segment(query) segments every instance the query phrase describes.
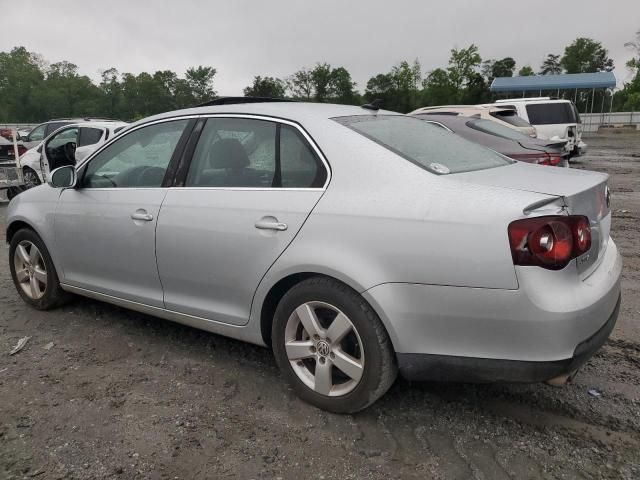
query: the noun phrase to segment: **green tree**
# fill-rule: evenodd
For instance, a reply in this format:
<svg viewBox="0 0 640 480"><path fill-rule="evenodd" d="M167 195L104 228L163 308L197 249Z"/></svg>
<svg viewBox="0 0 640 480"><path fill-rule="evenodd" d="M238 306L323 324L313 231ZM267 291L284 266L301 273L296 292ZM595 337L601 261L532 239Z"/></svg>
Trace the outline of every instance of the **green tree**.
<svg viewBox="0 0 640 480"><path fill-rule="evenodd" d="M640 29L636 33L636 38L632 41L626 42L624 46L630 49L634 52L634 57L628 61L627 60L626 66L631 69L634 70L640 69Z"/></svg>
<svg viewBox="0 0 640 480"><path fill-rule="evenodd" d="M443 105L448 104L453 102L457 93L454 86L451 82L447 71L441 68L437 68L429 73L423 84L424 88L422 94L423 106Z"/></svg>
<svg viewBox="0 0 640 480"><path fill-rule="evenodd" d="M532 67L528 65L524 65L518 72L518 76L533 76L536 74L535 73Z"/></svg>
<svg viewBox="0 0 640 480"><path fill-rule="evenodd" d="M543 62L540 68L540 75L558 74L562 73L562 67L560 61L560 55L548 54L546 59Z"/></svg>
<svg viewBox="0 0 640 480"><path fill-rule="evenodd" d="M486 80L480 73L472 73L462 94L462 104L476 104L485 103L490 101L490 94Z"/></svg>
<svg viewBox="0 0 640 480"><path fill-rule="evenodd" d="M515 60L511 57L505 57L494 64L492 71L494 78L501 77L512 77L514 73L516 65Z"/></svg>
<svg viewBox="0 0 640 480"><path fill-rule="evenodd" d="M122 89L119 80L119 73L117 69L112 67L101 72L101 81L99 85L102 95L102 109L107 117L115 118L119 115L119 111L122 94Z"/></svg>
<svg viewBox="0 0 640 480"><path fill-rule="evenodd" d="M339 67L332 70L331 74L330 89L330 95L333 102L343 104L356 104L360 99L355 89L356 85L348 71L343 67Z"/></svg>
<svg viewBox="0 0 640 480"><path fill-rule="evenodd" d="M366 100L370 102L377 99L382 100L382 106L386 109L393 110L405 113L410 111L420 106L421 98L421 93L420 89L422 81L421 68L419 61L415 60L411 65L408 61L403 61L393 67L389 73L383 74L379 74L369 79L366 86L365 95Z"/></svg>
<svg viewBox="0 0 640 480"><path fill-rule="evenodd" d="M312 71L306 67L293 73L286 81L288 90L290 91L293 98L302 99L309 101L311 100L314 93L314 84Z"/></svg>
<svg viewBox="0 0 640 480"><path fill-rule="evenodd" d="M604 70L612 70L614 67L613 60L608 57L608 51L603 47L601 43L589 38L580 37L565 48L564 54L559 63L567 73L583 73L596 72Z"/></svg>
<svg viewBox="0 0 640 480"><path fill-rule="evenodd" d="M332 69L330 65L326 63L318 63L311 71L311 78L313 85L315 102L327 102L330 91L332 76Z"/></svg>
<svg viewBox="0 0 640 480"><path fill-rule="evenodd" d="M15 47L9 52L0 52L0 121L4 122L23 121L38 121L41 117L41 106L33 101L33 93L41 89L44 81L43 62L34 54L28 51L23 47Z"/></svg>
<svg viewBox="0 0 640 480"><path fill-rule="evenodd" d="M217 72L215 68L203 66L189 68L186 72L185 79L192 92L196 104L202 103L215 97L216 93L213 87L214 78Z"/></svg>
<svg viewBox="0 0 640 480"><path fill-rule="evenodd" d="M390 73L383 74L381 73L369 79L366 85L364 97L368 101L380 100L382 102L382 106L387 109L393 109L393 105L395 105L395 100L396 91L394 82Z"/></svg>
<svg viewBox="0 0 640 480"><path fill-rule="evenodd" d="M247 96L281 98L285 98L286 92L286 83L280 79L272 77L267 77L255 76L252 85L248 86L244 90L244 95Z"/></svg>
<svg viewBox="0 0 640 480"><path fill-rule="evenodd" d="M463 90L471 79L477 72L478 68L481 64L482 60L477 47L475 44L471 44L467 49L452 49L447 70L449 75L449 79L456 91L457 100L460 101L464 94Z"/></svg>

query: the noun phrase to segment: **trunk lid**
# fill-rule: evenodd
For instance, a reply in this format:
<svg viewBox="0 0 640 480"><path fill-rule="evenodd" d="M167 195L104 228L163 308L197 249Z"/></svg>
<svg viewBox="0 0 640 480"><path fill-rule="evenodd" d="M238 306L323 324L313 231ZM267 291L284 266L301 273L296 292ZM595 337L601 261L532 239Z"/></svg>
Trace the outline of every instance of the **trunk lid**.
<svg viewBox="0 0 640 480"><path fill-rule="evenodd" d="M608 182L608 175L596 172L563 168L554 168L517 162L508 166L456 174L449 177L470 184L541 193L558 198L560 209L568 214L581 215L588 217L591 226L592 244L591 250L575 260L578 270L583 278L589 275L595 268L605 249L608 242L611 222ZM525 209L524 214L536 216L536 209Z"/></svg>

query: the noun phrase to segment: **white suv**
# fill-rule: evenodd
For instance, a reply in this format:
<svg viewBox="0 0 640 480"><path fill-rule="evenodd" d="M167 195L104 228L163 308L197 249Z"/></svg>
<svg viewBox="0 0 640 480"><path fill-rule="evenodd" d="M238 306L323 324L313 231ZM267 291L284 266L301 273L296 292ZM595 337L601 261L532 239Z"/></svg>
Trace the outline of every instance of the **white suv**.
<svg viewBox="0 0 640 480"><path fill-rule="evenodd" d="M20 157L20 163L23 170L23 176L26 186L30 188L45 182L48 172L62 165L73 164L84 159L105 142L113 137L128 124L120 121L93 121L69 124L57 129L47 137L34 148L30 149Z"/></svg>
<svg viewBox="0 0 640 480"><path fill-rule="evenodd" d="M586 145L581 141L582 129L582 123L578 112L572 101L563 99L554 99L549 97L502 99L493 104L489 104L484 106L508 107L515 109L517 114L535 127L540 138L553 139L559 139L567 141L566 149L571 156L577 156L583 154L586 150Z"/></svg>

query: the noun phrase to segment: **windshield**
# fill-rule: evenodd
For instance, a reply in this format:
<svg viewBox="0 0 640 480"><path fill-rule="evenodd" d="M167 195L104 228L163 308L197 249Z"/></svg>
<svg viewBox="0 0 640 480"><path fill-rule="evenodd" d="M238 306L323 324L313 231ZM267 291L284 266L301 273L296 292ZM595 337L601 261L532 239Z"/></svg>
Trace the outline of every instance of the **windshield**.
<svg viewBox="0 0 640 480"><path fill-rule="evenodd" d="M365 115L361 116L341 117L332 119L353 130L415 164L433 173L440 174L457 173L503 166L512 163L509 159L493 151L464 139L452 133L416 118L398 115Z"/></svg>
<svg viewBox="0 0 640 480"><path fill-rule="evenodd" d="M530 140L531 138L524 134L518 131L508 127L506 127L490 120L478 119L474 119L467 122L466 125L471 128L485 133L504 138L517 141Z"/></svg>

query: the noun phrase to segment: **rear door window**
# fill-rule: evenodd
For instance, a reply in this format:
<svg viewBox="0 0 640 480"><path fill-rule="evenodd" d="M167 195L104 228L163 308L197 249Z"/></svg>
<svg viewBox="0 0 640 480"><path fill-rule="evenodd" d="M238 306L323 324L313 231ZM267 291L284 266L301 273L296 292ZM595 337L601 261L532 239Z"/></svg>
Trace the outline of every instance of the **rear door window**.
<svg viewBox="0 0 640 480"><path fill-rule="evenodd" d="M527 136L514 129L504 126L494 121L481 119L474 119L466 122L466 125L471 128L488 134L516 141L530 140L530 137Z"/></svg>
<svg viewBox="0 0 640 480"><path fill-rule="evenodd" d="M246 118L209 118L203 130L194 153L185 184L186 187L255 188L321 188L327 179L327 171L310 146L298 131L294 127L276 122Z"/></svg>
<svg viewBox="0 0 640 480"><path fill-rule="evenodd" d="M81 127L79 130L78 147L81 147L98 143L102 137L103 133L103 129L85 127Z"/></svg>
<svg viewBox="0 0 640 480"><path fill-rule="evenodd" d="M495 118L517 127L531 127L531 124L517 115L517 113L513 110L502 110L498 111L491 111L490 115Z"/></svg>
<svg viewBox="0 0 640 480"><path fill-rule="evenodd" d="M572 105L570 102L556 102L554 103L538 103L528 104L526 108L530 123L533 125L563 124L577 123Z"/></svg>

